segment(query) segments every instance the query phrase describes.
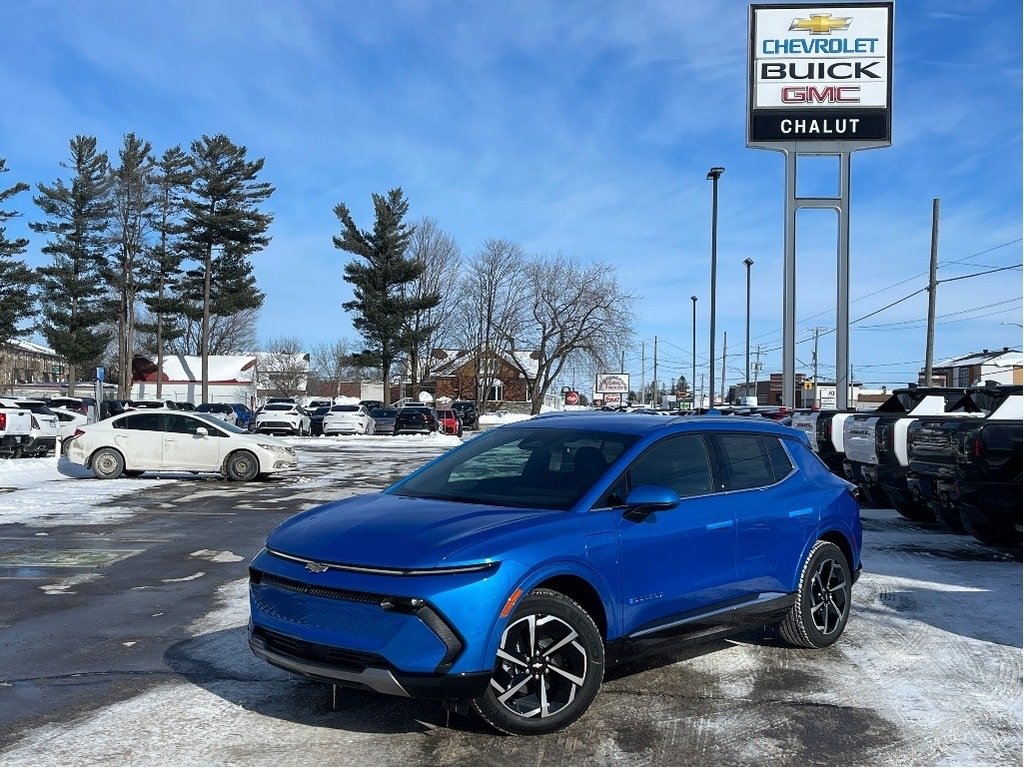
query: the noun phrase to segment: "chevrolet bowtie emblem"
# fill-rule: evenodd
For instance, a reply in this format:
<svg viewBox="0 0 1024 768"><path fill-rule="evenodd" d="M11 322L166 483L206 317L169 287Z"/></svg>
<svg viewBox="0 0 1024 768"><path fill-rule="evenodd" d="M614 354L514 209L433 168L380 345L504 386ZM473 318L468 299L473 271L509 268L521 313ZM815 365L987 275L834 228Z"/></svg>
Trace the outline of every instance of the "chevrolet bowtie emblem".
<svg viewBox="0 0 1024 768"><path fill-rule="evenodd" d="M314 573L322 573L328 570L328 566L324 564L315 562L308 562L304 565L306 569Z"/></svg>
<svg viewBox="0 0 1024 768"><path fill-rule="evenodd" d="M833 18L830 13L825 14L813 14L808 18L797 18L791 23L790 30L809 31L811 35L829 35L834 31L841 31L849 28L852 17L839 17Z"/></svg>

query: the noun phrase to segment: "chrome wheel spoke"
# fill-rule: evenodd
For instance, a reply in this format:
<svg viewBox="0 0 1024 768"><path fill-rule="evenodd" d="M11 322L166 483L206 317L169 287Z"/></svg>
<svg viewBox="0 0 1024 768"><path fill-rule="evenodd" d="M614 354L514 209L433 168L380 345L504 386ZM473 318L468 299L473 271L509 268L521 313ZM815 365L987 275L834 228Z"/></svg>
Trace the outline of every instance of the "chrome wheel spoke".
<svg viewBox="0 0 1024 768"><path fill-rule="evenodd" d="M545 657L549 657L559 649L568 644L576 640L578 633L573 629L570 634L550 647L544 650L543 654ZM574 645L578 647L578 643Z"/></svg>
<svg viewBox="0 0 1024 768"><path fill-rule="evenodd" d="M508 704L508 700L515 694L525 687L529 683L532 678L528 675L523 675L518 682L506 689L498 698L503 704ZM500 690L500 686L492 680L492 684ZM514 677L512 681L516 681Z"/></svg>
<svg viewBox="0 0 1024 768"><path fill-rule="evenodd" d="M549 672L557 674L572 682L576 686L582 686L585 680L584 676L577 676L553 664L549 664L548 669Z"/></svg>
<svg viewBox="0 0 1024 768"><path fill-rule="evenodd" d="M510 653L499 647L497 654L498 658L520 667L526 668L528 666L526 661L521 657Z"/></svg>

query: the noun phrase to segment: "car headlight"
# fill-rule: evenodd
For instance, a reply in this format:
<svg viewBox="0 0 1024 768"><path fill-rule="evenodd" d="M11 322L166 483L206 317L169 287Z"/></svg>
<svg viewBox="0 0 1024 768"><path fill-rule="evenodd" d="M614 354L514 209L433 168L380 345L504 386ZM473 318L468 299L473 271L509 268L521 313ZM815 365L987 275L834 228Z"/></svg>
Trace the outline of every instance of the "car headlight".
<svg viewBox="0 0 1024 768"><path fill-rule="evenodd" d="M257 443L258 447L268 451L280 453L295 453L291 448L283 446L270 444L263 444Z"/></svg>

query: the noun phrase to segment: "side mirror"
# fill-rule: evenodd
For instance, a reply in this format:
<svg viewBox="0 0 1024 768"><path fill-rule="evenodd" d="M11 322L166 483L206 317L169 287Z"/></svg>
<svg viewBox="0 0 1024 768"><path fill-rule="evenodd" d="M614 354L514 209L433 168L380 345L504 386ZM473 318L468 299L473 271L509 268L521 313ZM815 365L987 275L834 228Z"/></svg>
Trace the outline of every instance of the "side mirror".
<svg viewBox="0 0 1024 768"><path fill-rule="evenodd" d="M196 429L196 435L203 437L207 437L209 433L207 428L201 426Z"/></svg>
<svg viewBox="0 0 1024 768"><path fill-rule="evenodd" d="M681 503L681 499L673 489L661 486L645 485L632 489L628 495L625 504L627 517L636 518L645 516L653 512L673 509Z"/></svg>

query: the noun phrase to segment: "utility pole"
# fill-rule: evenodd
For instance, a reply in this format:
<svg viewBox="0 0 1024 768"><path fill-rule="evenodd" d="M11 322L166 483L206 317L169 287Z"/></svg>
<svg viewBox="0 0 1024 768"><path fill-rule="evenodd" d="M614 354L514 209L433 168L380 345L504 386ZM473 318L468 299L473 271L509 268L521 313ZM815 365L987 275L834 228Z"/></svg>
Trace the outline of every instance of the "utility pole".
<svg viewBox="0 0 1024 768"><path fill-rule="evenodd" d="M641 357L641 405L645 405L646 401L645 384L645 342L642 340Z"/></svg>
<svg viewBox="0 0 1024 768"><path fill-rule="evenodd" d="M653 387L652 404L655 409L658 409L657 386L657 355L658 337L654 336L653 379L652 385Z"/></svg>
<svg viewBox="0 0 1024 768"><path fill-rule="evenodd" d="M930 266L928 293L928 307L925 368L924 377L926 386L931 386L932 380L934 333L937 292L937 282L936 278L938 254L939 217L940 205L940 200L936 197L933 201Z"/></svg>
<svg viewBox="0 0 1024 768"><path fill-rule="evenodd" d="M723 400L723 404L726 404L726 391L725 387L726 371L726 360L727 338L727 332L723 331L723 343L721 381L721 396Z"/></svg>
<svg viewBox="0 0 1024 768"><path fill-rule="evenodd" d="M814 331L813 371L813 385L812 408L818 405L818 342L820 329L816 327Z"/></svg>
<svg viewBox="0 0 1024 768"><path fill-rule="evenodd" d="M758 396L758 375L761 368L760 358L761 354L761 345L758 345L757 348L754 369L754 394L755 400Z"/></svg>

